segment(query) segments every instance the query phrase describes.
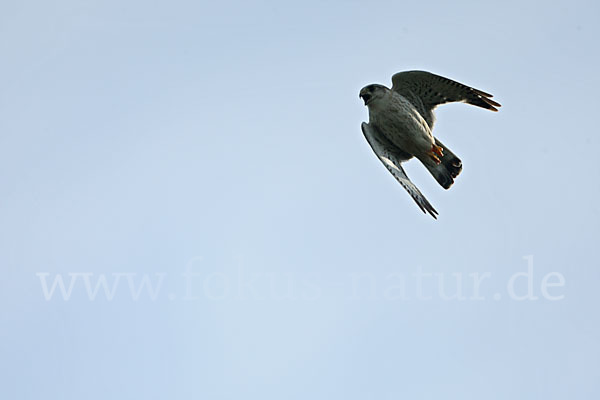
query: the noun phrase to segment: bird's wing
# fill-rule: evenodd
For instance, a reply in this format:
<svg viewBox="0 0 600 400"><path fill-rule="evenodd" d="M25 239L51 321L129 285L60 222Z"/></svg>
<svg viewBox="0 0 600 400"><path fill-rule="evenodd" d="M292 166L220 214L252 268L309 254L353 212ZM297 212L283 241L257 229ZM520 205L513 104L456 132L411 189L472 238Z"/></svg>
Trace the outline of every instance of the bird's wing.
<svg viewBox="0 0 600 400"><path fill-rule="evenodd" d="M500 104L492 100L492 95L438 75L423 71L404 71L396 74L392 76L392 89L406 98L414 105L432 128L434 120L433 115L433 109L438 105L450 102L463 102L493 111L498 111L497 107L501 107Z"/></svg>
<svg viewBox="0 0 600 400"><path fill-rule="evenodd" d="M382 134L376 128L369 124L363 121L361 128L367 141L377 156L389 171L411 196L424 213L429 213L433 218L437 219L438 213L415 185L410 180L401 166L401 159L393 144Z"/></svg>

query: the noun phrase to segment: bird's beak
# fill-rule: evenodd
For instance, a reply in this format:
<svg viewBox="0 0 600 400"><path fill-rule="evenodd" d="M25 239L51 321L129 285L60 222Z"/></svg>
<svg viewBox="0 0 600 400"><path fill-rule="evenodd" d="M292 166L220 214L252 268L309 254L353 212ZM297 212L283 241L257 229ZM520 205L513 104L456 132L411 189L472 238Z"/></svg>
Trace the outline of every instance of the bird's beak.
<svg viewBox="0 0 600 400"><path fill-rule="evenodd" d="M371 98L371 95L366 91L362 90L359 94L359 98L363 99L364 103L365 107L366 106Z"/></svg>

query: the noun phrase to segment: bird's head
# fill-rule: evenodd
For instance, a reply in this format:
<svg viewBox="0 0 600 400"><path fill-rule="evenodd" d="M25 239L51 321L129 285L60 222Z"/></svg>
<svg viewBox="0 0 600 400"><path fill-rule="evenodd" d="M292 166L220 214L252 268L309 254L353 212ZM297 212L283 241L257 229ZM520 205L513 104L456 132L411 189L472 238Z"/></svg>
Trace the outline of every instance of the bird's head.
<svg viewBox="0 0 600 400"><path fill-rule="evenodd" d="M360 90L359 97L363 99L365 106L367 106L374 101L382 98L391 90L386 87L382 85L376 84L372 84L364 87Z"/></svg>

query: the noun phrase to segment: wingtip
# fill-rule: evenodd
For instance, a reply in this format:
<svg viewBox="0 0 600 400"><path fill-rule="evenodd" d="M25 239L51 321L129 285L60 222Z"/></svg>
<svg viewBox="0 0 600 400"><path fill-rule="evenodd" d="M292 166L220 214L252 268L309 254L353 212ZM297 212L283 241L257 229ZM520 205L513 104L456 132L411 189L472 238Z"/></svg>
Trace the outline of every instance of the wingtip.
<svg viewBox="0 0 600 400"><path fill-rule="evenodd" d="M501 104L490 99L485 97L480 97L480 99L485 105L484 109L485 108L495 112L496 112L500 111L497 109L501 107Z"/></svg>
<svg viewBox="0 0 600 400"><path fill-rule="evenodd" d="M436 221L439 214L438 211L430 204L429 203L425 204L421 204L417 202L417 204L423 213L427 215L428 214L432 216Z"/></svg>
<svg viewBox="0 0 600 400"><path fill-rule="evenodd" d="M436 210L432 208L430 211L429 209L429 213L436 221L438 216L439 215L437 211Z"/></svg>
<svg viewBox="0 0 600 400"><path fill-rule="evenodd" d="M480 89L471 88L472 91L484 97L491 98L493 97L493 95L483 91L479 90Z"/></svg>
<svg viewBox="0 0 600 400"><path fill-rule="evenodd" d="M490 99L486 99L486 102L489 102L487 103L494 107L501 107L501 104Z"/></svg>

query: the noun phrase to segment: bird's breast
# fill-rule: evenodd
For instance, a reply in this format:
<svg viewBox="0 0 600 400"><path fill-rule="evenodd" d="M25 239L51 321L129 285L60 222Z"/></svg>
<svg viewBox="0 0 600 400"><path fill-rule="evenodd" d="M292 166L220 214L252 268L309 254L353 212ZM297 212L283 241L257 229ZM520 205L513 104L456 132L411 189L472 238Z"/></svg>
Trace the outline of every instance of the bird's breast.
<svg viewBox="0 0 600 400"><path fill-rule="evenodd" d="M401 149L415 155L421 152L429 150L433 142L433 138L427 124L415 108L409 102L402 98L401 99L393 98L393 99L369 110L369 115L370 121L378 127L392 143Z"/></svg>

